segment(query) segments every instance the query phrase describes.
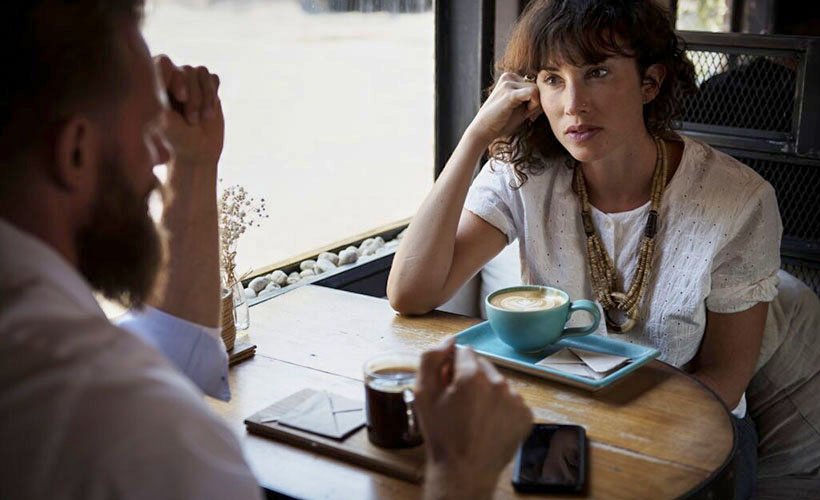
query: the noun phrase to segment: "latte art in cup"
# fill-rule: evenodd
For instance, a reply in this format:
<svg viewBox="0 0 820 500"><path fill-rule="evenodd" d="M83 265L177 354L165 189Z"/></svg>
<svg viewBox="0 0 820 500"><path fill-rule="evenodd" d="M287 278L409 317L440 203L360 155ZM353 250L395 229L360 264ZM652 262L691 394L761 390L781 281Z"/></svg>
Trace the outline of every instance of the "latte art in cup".
<svg viewBox="0 0 820 500"><path fill-rule="evenodd" d="M489 301L493 306L510 311L533 311L550 309L561 306L565 303L564 297L547 293L540 291L518 290L496 295Z"/></svg>
<svg viewBox="0 0 820 500"><path fill-rule="evenodd" d="M564 338L577 337L591 334L597 329L600 322L600 312L596 303L585 299L571 300L565 291L553 287L537 285L520 285L500 289L488 295L485 299L485 305L488 322L500 340L516 351L527 353L540 352L546 347ZM584 311L591 315L594 321L583 327L567 326L567 322L574 313L580 311Z"/></svg>

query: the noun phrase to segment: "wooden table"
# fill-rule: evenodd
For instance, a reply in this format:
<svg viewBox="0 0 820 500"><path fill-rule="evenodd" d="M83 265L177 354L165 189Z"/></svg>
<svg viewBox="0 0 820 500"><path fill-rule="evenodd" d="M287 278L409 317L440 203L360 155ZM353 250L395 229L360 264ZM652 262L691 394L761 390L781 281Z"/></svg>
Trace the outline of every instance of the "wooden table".
<svg viewBox="0 0 820 500"><path fill-rule="evenodd" d="M256 357L231 369L232 402L209 402L240 437L252 468L264 487L299 498L418 498L419 486L247 433L242 420L266 406L305 387L321 388L362 400L362 365L366 359L379 352L398 349L421 351L480 320L437 312L421 317L400 317L384 300L316 286L305 286L251 308L251 340L259 346ZM595 394L506 369L501 370L533 409L536 421L580 424L586 428L590 443L588 490L589 498L671 498L685 495L704 496L710 488L727 486L730 475L734 433L730 415L714 394L690 376L656 360L620 382ZM511 464L499 480L496 498L516 497L510 483Z"/></svg>

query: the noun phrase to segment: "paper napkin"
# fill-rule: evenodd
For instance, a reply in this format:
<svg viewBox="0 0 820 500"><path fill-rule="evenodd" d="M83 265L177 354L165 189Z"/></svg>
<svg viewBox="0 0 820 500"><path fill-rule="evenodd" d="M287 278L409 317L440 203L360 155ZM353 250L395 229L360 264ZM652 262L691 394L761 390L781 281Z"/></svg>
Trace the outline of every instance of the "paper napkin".
<svg viewBox="0 0 820 500"><path fill-rule="evenodd" d="M536 365L547 367L574 375L582 376L596 380L603 378L631 360L626 357L574 348L564 348L536 363Z"/></svg>
<svg viewBox="0 0 820 500"><path fill-rule="evenodd" d="M313 391L309 396L295 407L280 415L266 415L261 419L261 423L272 422L277 422L282 425L302 430L334 439L343 439L365 423L363 403L335 394L324 391Z"/></svg>

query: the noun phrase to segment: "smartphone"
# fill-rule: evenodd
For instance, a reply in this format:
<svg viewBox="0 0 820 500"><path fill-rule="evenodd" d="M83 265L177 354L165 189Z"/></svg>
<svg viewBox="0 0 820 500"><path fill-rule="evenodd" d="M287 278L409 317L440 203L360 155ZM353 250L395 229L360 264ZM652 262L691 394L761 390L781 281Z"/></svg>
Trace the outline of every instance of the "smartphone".
<svg viewBox="0 0 820 500"><path fill-rule="evenodd" d="M583 427L575 425L545 424L537 423L530 434L518 450L515 460L512 483L516 491L539 493L545 492L580 493L585 489L587 444L585 431Z"/></svg>

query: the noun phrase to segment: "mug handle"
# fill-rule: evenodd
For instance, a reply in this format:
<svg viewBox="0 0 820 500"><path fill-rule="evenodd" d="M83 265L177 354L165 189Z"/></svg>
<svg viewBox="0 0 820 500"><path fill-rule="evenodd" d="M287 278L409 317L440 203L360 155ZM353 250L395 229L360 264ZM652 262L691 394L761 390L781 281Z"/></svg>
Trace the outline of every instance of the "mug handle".
<svg viewBox="0 0 820 500"><path fill-rule="evenodd" d="M570 302L568 314L568 320L575 311L585 311L589 313L593 316L593 320L590 325L583 327L570 327L564 328L561 336L562 338L571 337L575 337L587 335L596 331L599 325L601 317L600 312L596 304L592 301L584 299Z"/></svg>
<svg viewBox="0 0 820 500"><path fill-rule="evenodd" d="M403 391L402 395L406 406L407 428L407 435L404 437L409 440L415 438L420 432L416 419L414 406L415 398L414 390L408 388Z"/></svg>

